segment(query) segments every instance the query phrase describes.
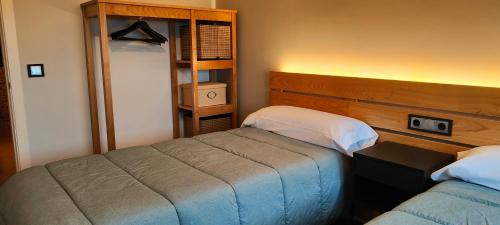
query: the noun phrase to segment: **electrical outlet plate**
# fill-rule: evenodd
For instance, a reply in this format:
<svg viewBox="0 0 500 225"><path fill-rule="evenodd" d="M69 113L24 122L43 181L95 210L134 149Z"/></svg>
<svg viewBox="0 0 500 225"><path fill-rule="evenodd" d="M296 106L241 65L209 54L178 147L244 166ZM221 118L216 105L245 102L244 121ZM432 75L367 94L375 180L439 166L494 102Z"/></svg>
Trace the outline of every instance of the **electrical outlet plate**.
<svg viewBox="0 0 500 225"><path fill-rule="evenodd" d="M410 114L408 120L408 129L413 130L424 132L437 134L441 135L452 136L453 121L448 119L437 118L417 115Z"/></svg>

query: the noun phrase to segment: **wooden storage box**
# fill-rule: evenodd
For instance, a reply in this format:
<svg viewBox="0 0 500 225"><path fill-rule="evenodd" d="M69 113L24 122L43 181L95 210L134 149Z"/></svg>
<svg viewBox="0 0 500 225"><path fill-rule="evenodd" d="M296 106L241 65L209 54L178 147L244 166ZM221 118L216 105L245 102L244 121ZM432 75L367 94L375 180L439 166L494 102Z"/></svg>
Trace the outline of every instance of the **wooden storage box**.
<svg viewBox="0 0 500 225"><path fill-rule="evenodd" d="M228 115L218 115L220 116L216 116L200 118L200 134L212 133L213 132L223 131L231 129L231 117ZM192 137L192 131L193 121L191 115L187 114L189 115L184 115L183 119L184 121L184 136L187 137Z"/></svg>
<svg viewBox="0 0 500 225"><path fill-rule="evenodd" d="M197 24L197 56L198 60L227 60L232 58L231 47L231 28L229 25L221 24ZM181 56L183 60L191 60L191 43L190 26L183 26L180 28L181 36L181 44L182 52Z"/></svg>
<svg viewBox="0 0 500 225"><path fill-rule="evenodd" d="M198 106L200 107L218 105L226 104L226 92L227 84L223 83L211 82L203 82L198 84ZM192 84L185 84L181 85L183 100L183 105L193 106L192 95Z"/></svg>

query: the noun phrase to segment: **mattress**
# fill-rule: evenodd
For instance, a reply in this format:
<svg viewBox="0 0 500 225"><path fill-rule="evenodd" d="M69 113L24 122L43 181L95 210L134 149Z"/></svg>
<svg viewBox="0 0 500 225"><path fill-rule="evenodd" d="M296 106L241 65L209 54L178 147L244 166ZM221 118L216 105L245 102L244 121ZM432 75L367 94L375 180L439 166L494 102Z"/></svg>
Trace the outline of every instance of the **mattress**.
<svg viewBox="0 0 500 225"><path fill-rule="evenodd" d="M368 225L471 225L500 225L500 192L489 188L477 185L456 180L441 183L432 188L428 191L413 198L397 207L393 210L379 217L368 223Z"/></svg>
<svg viewBox="0 0 500 225"><path fill-rule="evenodd" d="M337 217L342 210L343 182L347 158L336 151L309 144L254 128L242 128L234 130L203 135L187 139L178 139L149 146L142 146L113 151L103 155L94 155L60 161L22 171L11 178L0 189L0 219L6 224L49 224L53 225L72 224L142 224L195 225L241 225L258 224L267 225L288 224L293 225L316 224L326 224Z"/></svg>

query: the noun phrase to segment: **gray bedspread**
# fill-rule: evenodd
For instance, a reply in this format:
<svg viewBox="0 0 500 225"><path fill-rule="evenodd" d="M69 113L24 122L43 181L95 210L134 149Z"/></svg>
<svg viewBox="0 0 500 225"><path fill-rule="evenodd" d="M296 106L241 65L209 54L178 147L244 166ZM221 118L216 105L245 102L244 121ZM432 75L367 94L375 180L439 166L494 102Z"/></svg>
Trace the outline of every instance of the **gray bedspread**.
<svg viewBox="0 0 500 225"><path fill-rule="evenodd" d="M452 181L447 181L438 185L426 192L402 204L393 210L379 217L368 223L368 225L500 225L500 191L477 185L460 181L454 180Z"/></svg>
<svg viewBox="0 0 500 225"><path fill-rule="evenodd" d="M343 182L346 164L346 158L338 152L253 128L241 128L235 130L204 135L189 139L178 139L149 146L135 147L110 152L104 155L94 155L55 162L44 166L31 168L18 173L0 187L0 224L14 225L35 224L39 225L86 224L110 224L227 225L237 224L271 225L286 224L295 225L324 224L338 216L341 211Z"/></svg>

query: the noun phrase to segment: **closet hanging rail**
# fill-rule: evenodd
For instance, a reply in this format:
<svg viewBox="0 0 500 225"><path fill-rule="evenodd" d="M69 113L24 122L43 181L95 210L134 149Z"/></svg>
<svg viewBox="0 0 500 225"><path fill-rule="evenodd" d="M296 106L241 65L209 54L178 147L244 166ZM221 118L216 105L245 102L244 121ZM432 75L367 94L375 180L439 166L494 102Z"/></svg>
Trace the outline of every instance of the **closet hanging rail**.
<svg viewBox="0 0 500 225"><path fill-rule="evenodd" d="M165 43L165 42L169 40L162 35L154 30L149 26L147 22L143 21L142 18L141 19L133 24L127 28L117 31L111 34L111 38L114 40L137 41L145 42L148 43L156 45L160 45ZM127 37L125 36L135 31L141 31L146 35L150 37L151 38L133 38Z"/></svg>

